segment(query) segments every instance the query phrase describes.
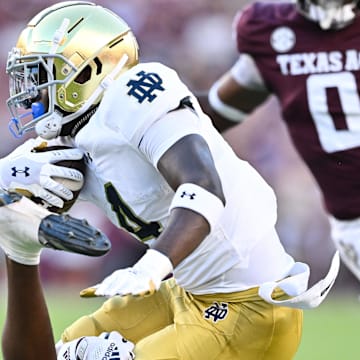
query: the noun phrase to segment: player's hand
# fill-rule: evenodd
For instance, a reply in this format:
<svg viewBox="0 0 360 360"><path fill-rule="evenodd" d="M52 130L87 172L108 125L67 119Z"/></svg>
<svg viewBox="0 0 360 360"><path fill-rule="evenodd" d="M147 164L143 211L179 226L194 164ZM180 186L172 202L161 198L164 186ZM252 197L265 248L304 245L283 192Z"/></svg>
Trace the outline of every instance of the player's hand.
<svg viewBox="0 0 360 360"><path fill-rule="evenodd" d="M33 139L30 139L4 158L0 160L0 180L1 186L10 191L17 191L29 197L32 195L40 198L50 205L62 208L65 200L70 200L74 197L72 191L53 179L53 177L70 179L76 181L83 181L83 176L80 171L62 166L54 165L56 162L66 160L80 160L83 156L81 150L75 148L42 152L37 152L33 151ZM42 146L46 146L45 142Z"/></svg>
<svg viewBox="0 0 360 360"><path fill-rule="evenodd" d="M116 295L134 295L141 296L150 295L159 289L161 281L156 283L154 281L149 275L143 272L135 270L133 266L125 269L117 270L107 277L99 284L90 287L90 288L82 290L80 294L82 297L99 296L108 296L110 297Z"/></svg>
<svg viewBox="0 0 360 360"><path fill-rule="evenodd" d="M84 297L103 296L107 296L109 297L117 295L126 296L124 295L143 296L150 295L160 288L161 283L164 278L172 272L173 267L168 257L161 253L150 248L145 254L133 267L117 270L107 277L100 283L90 287L81 291L80 296Z"/></svg>
<svg viewBox="0 0 360 360"><path fill-rule="evenodd" d="M58 343L57 360L77 360L100 359L134 360L135 356L133 352L134 348L134 344L130 341L121 336L121 334L115 331L109 332L111 333L105 332L97 336L85 336L66 343Z"/></svg>

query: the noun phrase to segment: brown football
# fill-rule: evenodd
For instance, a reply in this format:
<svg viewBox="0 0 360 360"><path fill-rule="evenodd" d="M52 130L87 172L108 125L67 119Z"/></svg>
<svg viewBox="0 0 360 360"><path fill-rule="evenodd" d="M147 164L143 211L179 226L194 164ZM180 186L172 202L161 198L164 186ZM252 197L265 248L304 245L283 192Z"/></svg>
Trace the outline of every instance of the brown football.
<svg viewBox="0 0 360 360"><path fill-rule="evenodd" d="M64 213L70 210L70 209L77 199L80 192L82 188L83 183L80 182L62 178L55 178L53 179L62 184L72 191L74 196L72 200L64 200L64 204L63 208L60 208L53 206L47 208L49 211L54 212L59 214ZM57 165L75 169L81 172L85 179L86 169L86 164L84 158L78 160L65 160L54 163ZM41 152L66 149L72 148L68 146L55 145L57 146L41 146L34 149L33 151L37 152ZM32 196L30 199L37 203L43 203L42 199L38 197Z"/></svg>

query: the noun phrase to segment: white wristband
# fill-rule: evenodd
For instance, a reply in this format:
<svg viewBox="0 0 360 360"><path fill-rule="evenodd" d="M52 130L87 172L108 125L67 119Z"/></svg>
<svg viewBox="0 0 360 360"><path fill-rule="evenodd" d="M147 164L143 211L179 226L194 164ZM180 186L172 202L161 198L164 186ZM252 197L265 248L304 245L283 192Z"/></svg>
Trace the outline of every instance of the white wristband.
<svg viewBox="0 0 360 360"><path fill-rule="evenodd" d="M185 183L180 185L175 193L171 204L169 210L170 211L174 208L178 207L190 209L198 213L204 217L209 224L211 229L215 227L223 213L224 210L224 206L222 202L218 197L201 187L195 184L189 183Z"/></svg>
<svg viewBox="0 0 360 360"><path fill-rule="evenodd" d="M214 110L227 119L234 122L239 123L243 121L247 115L247 114L238 109L235 108L224 103L219 97L217 92L218 88L218 82L217 82L213 84L213 85L210 89L208 96L208 99L209 103Z"/></svg>

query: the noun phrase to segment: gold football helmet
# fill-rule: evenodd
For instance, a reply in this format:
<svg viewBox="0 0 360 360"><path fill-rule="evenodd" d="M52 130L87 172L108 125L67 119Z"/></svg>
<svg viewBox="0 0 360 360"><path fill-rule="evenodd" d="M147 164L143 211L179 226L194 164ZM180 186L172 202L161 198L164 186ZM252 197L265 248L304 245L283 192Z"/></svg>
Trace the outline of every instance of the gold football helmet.
<svg viewBox="0 0 360 360"><path fill-rule="evenodd" d="M340 29L350 24L354 19L358 10L359 0L296 0L300 12L309 19L318 23L323 30L327 30L331 29L335 30Z"/></svg>
<svg viewBox="0 0 360 360"><path fill-rule="evenodd" d="M46 8L30 20L18 39L16 47L9 53L6 70L10 78L10 96L7 103L12 116L9 126L11 132L18 137L33 129L43 138L50 139L62 135L73 135L72 130L88 120L95 111L108 85L122 73L138 63L138 45L135 37L126 22L109 10L93 3L82 1L65 1Z"/></svg>

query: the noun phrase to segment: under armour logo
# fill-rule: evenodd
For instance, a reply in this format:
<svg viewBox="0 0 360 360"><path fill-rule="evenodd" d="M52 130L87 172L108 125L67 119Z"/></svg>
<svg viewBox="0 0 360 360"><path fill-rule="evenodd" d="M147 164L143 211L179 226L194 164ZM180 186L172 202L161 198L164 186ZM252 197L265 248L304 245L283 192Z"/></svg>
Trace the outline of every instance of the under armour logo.
<svg viewBox="0 0 360 360"><path fill-rule="evenodd" d="M218 302L214 302L209 308L205 309L204 313L204 318L207 319L212 319L215 323L219 320L224 320L228 313L228 305L227 303L223 303L219 304Z"/></svg>
<svg viewBox="0 0 360 360"><path fill-rule="evenodd" d="M27 177L30 176L29 169L30 171L30 168L26 166L25 165L25 169L23 170L19 170L15 168L17 167L13 167L11 168L12 172L11 176L16 177L18 173L19 174L24 174L26 178Z"/></svg>
<svg viewBox="0 0 360 360"><path fill-rule="evenodd" d="M181 198L188 197L191 199L189 200L193 200L195 198L196 194L194 193L189 193L185 191L184 190L180 196Z"/></svg>
<svg viewBox="0 0 360 360"><path fill-rule="evenodd" d="M141 77L137 80L130 80L126 85L131 88L127 94L136 98L141 103L146 100L149 102L151 102L158 96L152 92L156 90L162 91L166 90L162 86L162 80L158 74L154 73L146 73L143 70L135 75Z"/></svg>

